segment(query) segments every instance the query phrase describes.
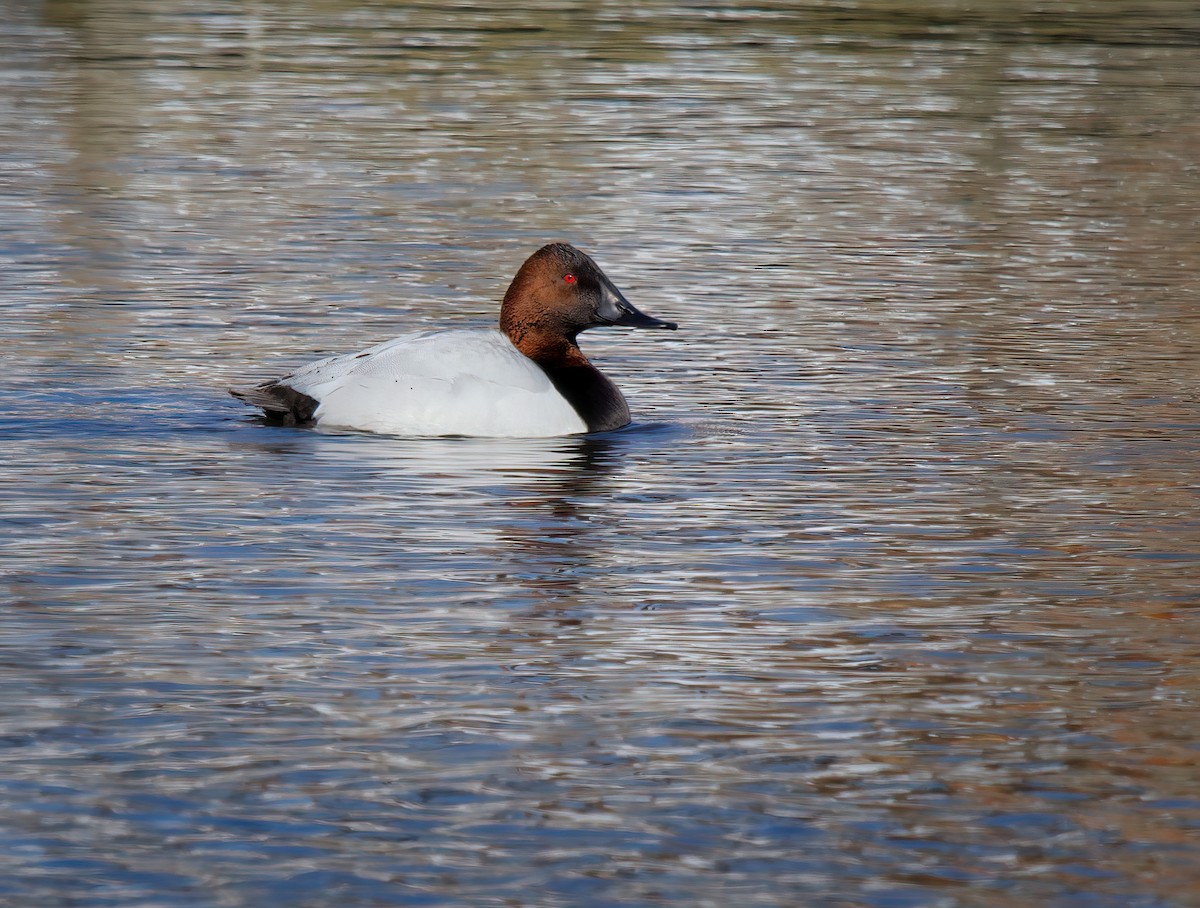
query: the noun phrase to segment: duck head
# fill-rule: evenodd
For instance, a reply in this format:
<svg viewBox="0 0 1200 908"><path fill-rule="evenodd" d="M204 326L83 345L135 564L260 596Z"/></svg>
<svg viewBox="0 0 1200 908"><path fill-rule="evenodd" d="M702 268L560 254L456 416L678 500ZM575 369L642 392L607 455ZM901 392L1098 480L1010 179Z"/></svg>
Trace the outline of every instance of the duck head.
<svg viewBox="0 0 1200 908"><path fill-rule="evenodd" d="M675 330L678 324L646 315L633 306L589 256L569 244L555 243L542 247L524 262L506 292L501 309L500 326L518 348L524 350L529 346L544 347L560 339L573 347L578 333L595 327L618 326Z"/></svg>

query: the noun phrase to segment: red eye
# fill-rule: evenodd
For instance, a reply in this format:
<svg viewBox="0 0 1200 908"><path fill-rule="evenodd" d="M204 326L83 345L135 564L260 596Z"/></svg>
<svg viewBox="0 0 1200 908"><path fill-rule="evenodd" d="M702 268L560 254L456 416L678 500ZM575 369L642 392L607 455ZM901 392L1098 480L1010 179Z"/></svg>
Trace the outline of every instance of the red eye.
<svg viewBox="0 0 1200 908"><path fill-rule="evenodd" d="M571 273L564 274L564 281L569 284L575 284L576 280L575 276Z"/></svg>

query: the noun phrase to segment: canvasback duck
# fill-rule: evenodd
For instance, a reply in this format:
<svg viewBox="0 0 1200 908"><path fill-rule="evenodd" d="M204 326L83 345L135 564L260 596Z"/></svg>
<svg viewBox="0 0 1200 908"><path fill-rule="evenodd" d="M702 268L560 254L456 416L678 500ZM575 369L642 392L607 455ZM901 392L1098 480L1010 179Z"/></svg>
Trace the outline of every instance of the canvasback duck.
<svg viewBox="0 0 1200 908"><path fill-rule="evenodd" d="M504 295L498 328L456 329L401 336L358 353L325 358L251 389L231 390L232 395L263 410L269 420L288 425L319 425L406 436L447 436L544 437L613 430L630 424L630 413L622 392L584 356L576 342L579 332L604 325L676 330L677 324L647 316L631 305L589 256L564 242L541 247L523 263Z"/></svg>

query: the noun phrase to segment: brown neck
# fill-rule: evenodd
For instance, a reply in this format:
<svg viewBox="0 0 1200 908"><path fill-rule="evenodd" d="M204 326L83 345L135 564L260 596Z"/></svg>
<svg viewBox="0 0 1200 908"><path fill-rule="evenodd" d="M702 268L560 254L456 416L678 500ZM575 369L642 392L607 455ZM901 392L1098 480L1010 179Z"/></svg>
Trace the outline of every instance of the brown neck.
<svg viewBox="0 0 1200 908"><path fill-rule="evenodd" d="M547 331L534 325L501 318L501 327L519 351L538 365L558 391L574 408L586 425L589 432L605 431L623 427L630 421L627 403L618 388L587 360L573 338L564 337L561 333Z"/></svg>
<svg viewBox="0 0 1200 908"><path fill-rule="evenodd" d="M579 348L573 337L567 337L559 332L549 331L539 326L527 324L518 324L506 326L502 320L501 327L516 347L527 357L545 368L577 366L589 366L590 363Z"/></svg>
<svg viewBox="0 0 1200 908"><path fill-rule="evenodd" d="M588 361L576 343L577 328L564 330L564 324L555 320L552 307L541 307L528 261L520 270L507 291L501 307L500 328L520 352L539 366L563 398L571 404L590 432L606 431L626 426L630 420L627 404L619 389Z"/></svg>

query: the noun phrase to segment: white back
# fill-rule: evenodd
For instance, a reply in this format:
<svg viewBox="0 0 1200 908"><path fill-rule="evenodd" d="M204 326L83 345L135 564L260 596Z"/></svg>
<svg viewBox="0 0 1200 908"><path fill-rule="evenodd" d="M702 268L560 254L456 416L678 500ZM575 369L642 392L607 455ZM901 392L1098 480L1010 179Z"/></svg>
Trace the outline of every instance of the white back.
<svg viewBox="0 0 1200 908"><path fill-rule="evenodd" d="M314 417L319 425L402 435L474 435L518 437L543 437L587 432L586 424L538 366L518 351L505 335L495 329L462 329L398 337L359 353L327 358L304 367L279 381L319 401Z"/></svg>

